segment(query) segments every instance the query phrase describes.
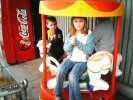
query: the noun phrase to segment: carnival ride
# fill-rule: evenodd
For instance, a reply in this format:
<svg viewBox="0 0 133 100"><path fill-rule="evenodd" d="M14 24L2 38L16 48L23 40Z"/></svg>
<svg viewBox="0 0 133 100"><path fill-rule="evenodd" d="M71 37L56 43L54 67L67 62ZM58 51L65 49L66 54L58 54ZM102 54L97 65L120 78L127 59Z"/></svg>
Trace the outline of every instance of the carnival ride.
<svg viewBox="0 0 133 100"><path fill-rule="evenodd" d="M115 17L117 18L116 29L115 42L114 51L113 68L113 73L107 76L109 78L105 78L109 84L110 88L109 89L105 91L101 90L97 91L83 91L81 92L82 98L84 100L97 100L101 98L103 98L107 100L113 100L115 99L116 89L116 66L119 42L120 38L121 17L124 13L124 5L122 2L118 2L115 0L62 0L48 0L44 1L40 1L40 8L39 8L41 16L42 16L42 31L43 43L44 47L42 51L46 51L46 46L45 48L46 42L46 15L59 16L70 16L89 17ZM54 100L55 96L53 90L54 89L48 89L47 85L47 81L53 77L53 75L52 77L48 71L47 73L46 62L46 53L44 52L43 57L44 66L44 70L41 83L40 94L40 100ZM67 90L63 89L63 100L69 100L69 94Z"/></svg>

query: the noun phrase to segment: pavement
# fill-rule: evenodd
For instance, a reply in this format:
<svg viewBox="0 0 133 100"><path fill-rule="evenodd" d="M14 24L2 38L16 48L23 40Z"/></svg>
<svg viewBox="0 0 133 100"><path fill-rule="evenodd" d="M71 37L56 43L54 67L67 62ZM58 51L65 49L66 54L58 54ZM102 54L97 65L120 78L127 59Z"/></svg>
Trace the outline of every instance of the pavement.
<svg viewBox="0 0 133 100"><path fill-rule="evenodd" d="M14 79L18 82L23 81L21 80L27 79L28 81L28 89L27 87L28 100L39 100L40 85L41 77L42 79L42 74L43 73L39 72L39 67L42 61L42 59L40 58L36 59L33 60L29 61L28 61L21 63L12 65L6 66L8 71Z"/></svg>

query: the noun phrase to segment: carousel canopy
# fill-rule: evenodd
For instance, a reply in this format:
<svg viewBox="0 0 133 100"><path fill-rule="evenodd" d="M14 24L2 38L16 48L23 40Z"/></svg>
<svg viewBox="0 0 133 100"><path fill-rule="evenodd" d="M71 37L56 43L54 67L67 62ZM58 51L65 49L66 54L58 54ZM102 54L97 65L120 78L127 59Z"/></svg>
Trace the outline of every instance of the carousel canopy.
<svg viewBox="0 0 133 100"><path fill-rule="evenodd" d="M83 17L81 16L92 17L101 17L122 16L124 13L124 4L122 2L118 2L115 0L47 0L43 1L40 1L40 6L39 10L40 14L48 15L59 16L79 16Z"/></svg>

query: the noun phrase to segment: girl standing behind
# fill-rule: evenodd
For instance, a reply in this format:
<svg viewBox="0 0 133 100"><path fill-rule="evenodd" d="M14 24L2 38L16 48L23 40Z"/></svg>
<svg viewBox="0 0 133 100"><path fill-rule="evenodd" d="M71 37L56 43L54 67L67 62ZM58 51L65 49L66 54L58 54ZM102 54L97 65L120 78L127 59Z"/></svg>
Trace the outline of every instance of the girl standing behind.
<svg viewBox="0 0 133 100"><path fill-rule="evenodd" d="M87 23L87 18L83 17L72 17L71 20L71 25L70 32L68 36L65 41L64 48L64 49L68 54L68 58L64 60L60 66L58 68L56 75L57 83L54 91L56 95L56 100L62 100L62 89L65 75L69 73L69 94L70 100L81 100L80 89L79 84L79 80L82 74L86 71L87 67L87 60L89 56L90 55L91 55L94 49L95 43L94 36L89 30L88 32Z"/></svg>

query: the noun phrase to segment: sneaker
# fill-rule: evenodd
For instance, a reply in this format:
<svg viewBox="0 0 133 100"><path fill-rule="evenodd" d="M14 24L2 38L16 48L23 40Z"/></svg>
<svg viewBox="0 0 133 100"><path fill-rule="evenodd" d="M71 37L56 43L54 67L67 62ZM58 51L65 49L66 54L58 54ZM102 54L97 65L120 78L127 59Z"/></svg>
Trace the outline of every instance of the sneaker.
<svg viewBox="0 0 133 100"><path fill-rule="evenodd" d="M59 96L57 96L56 95L55 100L63 100L63 95Z"/></svg>
<svg viewBox="0 0 133 100"><path fill-rule="evenodd" d="M62 100L62 95L61 97L57 97L56 95L55 100Z"/></svg>

